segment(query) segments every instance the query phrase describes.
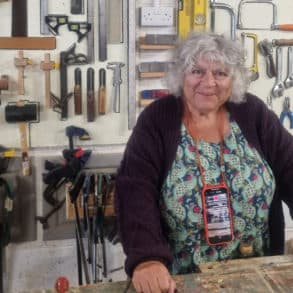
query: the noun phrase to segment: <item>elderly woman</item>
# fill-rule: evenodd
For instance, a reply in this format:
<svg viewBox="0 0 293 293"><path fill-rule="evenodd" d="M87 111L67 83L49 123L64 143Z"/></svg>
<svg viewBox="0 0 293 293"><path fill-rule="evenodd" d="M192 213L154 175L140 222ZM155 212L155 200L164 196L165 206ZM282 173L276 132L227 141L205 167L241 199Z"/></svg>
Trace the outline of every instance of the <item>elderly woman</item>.
<svg viewBox="0 0 293 293"><path fill-rule="evenodd" d="M213 33L193 33L174 49L173 64L166 76L172 95L154 102L143 111L129 140L117 176L116 204L122 243L126 256L125 268L137 292L174 292L175 284L170 274L195 273L200 263L252 256L262 256L282 253L284 245L284 222L281 203L283 199L292 209L293 205L293 138L280 123L278 118L259 98L246 92L249 82L249 74L244 65L244 52L240 44Z"/></svg>

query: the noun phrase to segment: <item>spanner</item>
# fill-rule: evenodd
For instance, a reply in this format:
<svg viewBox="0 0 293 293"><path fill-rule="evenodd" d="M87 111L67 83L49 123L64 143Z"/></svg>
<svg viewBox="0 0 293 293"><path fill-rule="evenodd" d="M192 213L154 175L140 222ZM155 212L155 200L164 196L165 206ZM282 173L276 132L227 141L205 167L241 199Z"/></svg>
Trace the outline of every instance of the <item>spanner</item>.
<svg viewBox="0 0 293 293"><path fill-rule="evenodd" d="M277 75L275 84L271 92L274 97L279 97L283 95L285 87L283 82L282 79L282 49L281 47L277 47L276 50L276 63Z"/></svg>
<svg viewBox="0 0 293 293"><path fill-rule="evenodd" d="M291 47L288 47L288 59L287 63L288 67L288 73L287 77L284 82L285 87L288 88L289 88L293 86L293 47L289 46Z"/></svg>
<svg viewBox="0 0 293 293"><path fill-rule="evenodd" d="M126 64L119 62L110 62L107 64L107 68L113 70L113 75L112 86L113 84L112 93L113 109L115 113L120 113L120 84L122 83L121 74L121 67L122 67Z"/></svg>

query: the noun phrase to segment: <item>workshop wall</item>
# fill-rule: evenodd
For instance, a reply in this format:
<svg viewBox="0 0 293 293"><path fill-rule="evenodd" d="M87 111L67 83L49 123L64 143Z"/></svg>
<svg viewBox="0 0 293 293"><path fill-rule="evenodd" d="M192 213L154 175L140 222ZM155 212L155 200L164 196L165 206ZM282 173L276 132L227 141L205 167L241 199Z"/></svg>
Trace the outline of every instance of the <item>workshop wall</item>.
<svg viewBox="0 0 293 293"><path fill-rule="evenodd" d="M63 220L65 209L60 210L50 221L51 228L47 231L43 231L42 226L34 221L34 216L44 214L49 210L43 199L44 186L41 178L45 159L60 160L62 149L69 144L64 129L70 125L83 126L89 133L92 140L84 142L78 141L78 145L85 146L94 150L87 168L96 169L110 167L114 169L118 166L126 142L131 132L128 123L128 113L129 83L134 87L130 89L135 92L135 113L130 113L137 116L147 102L141 99L141 91L151 89L165 89L162 76L140 77L137 66L144 62L168 62L169 52L166 48L146 48L140 45L140 39L149 34L176 34L178 25L178 4L189 1L165 0L158 1L146 0L121 0L123 5L122 32L122 42L108 43L108 57L106 61L98 61L99 43L98 24L99 20L97 2L95 0L94 15L95 39L94 47L96 58L92 64L68 65L68 92L74 92L74 70L79 67L82 73L82 85L83 111L82 115L74 115L73 96L69 101L68 120L60 121L60 114L45 106L45 72L39 67L46 53L50 53L51 60L60 63L60 52L67 50L72 44L76 44L75 54L87 54L87 43L85 38L78 44L76 32L70 32L66 26L61 25L56 40L56 50L23 50L24 57L29 58L32 64L26 65L24 73L24 86L25 92L23 96L17 95L18 71L14 63L14 58L18 58L19 50L0 49L0 75L9 75L9 89L0 91L0 146L20 148L20 137L17 123L9 124L5 121L5 105L23 99L40 102L40 122L31 125L30 130L33 164L32 177L25 179L19 175L20 191L25 184L26 190L17 195L25 202L24 210L30 209L26 215L22 215L19 221L25 228L29 235L22 235L17 239L19 243L13 243L8 246L5 273L6 292L10 293L33 288L51 288L57 276L66 275L73 286L77 284L75 245L72 235L74 225ZM264 30L248 29L243 30L235 29L236 37L241 40L241 33L256 34L257 43L267 38L271 43L273 39L293 39L293 32L287 31L270 30L273 20L272 5L264 3L252 3L242 8L242 22L245 27L256 28L265 28ZM96 116L93 122L87 122L86 92L87 84L86 72L89 67L95 69L95 101L98 105L99 69L105 68L106 72L106 115L99 115L96 107ZM154 6L155 4L164 7L174 7L173 24L164 26L141 25L140 8ZM277 79L267 77L266 60L256 47L259 78L251 83L250 90L266 102ZM125 64L121 69L121 108L119 113L113 112L112 83L113 70L106 68L109 62L121 62ZM68 15L70 21L87 22L87 15L71 15L70 10L70 0L48 0L48 14ZM28 36L40 36L40 0L28 0ZM276 24L293 23L293 1L288 0L278 1L274 0L277 9ZM11 0L0 2L0 37L11 35ZM225 9L215 9L215 31L229 36L231 32L231 13ZM110 266L115 268L123 264L123 255L121 247L108 245ZM280 116L285 96L289 96L292 101L293 88L286 88L281 96L272 98L271 108ZM60 97L60 73L58 69L51 70L51 92ZM252 66L254 61L253 38L246 37L244 43L247 53L247 67ZM282 81L287 77L288 46L283 46ZM219 0L215 2L230 5L237 17L239 0ZM286 209L287 237L293 237L293 224ZM112 276L113 280L125 278L125 274L120 271ZM119 20L116 15L111 20L112 26L116 18L117 31L121 31ZM293 134L293 130L289 128L289 121L285 121L285 127ZM134 4L134 9L128 12L128 3ZM207 27L210 27L210 14L207 14ZM273 47L273 57L276 62L276 47ZM129 44L128 40L134 36L135 42ZM87 1L84 2L86 12ZM128 58L129 51L131 62ZM134 51L128 50L134 47Z"/></svg>
<svg viewBox="0 0 293 293"><path fill-rule="evenodd" d="M24 68L24 96L17 95L18 70L14 63L14 58L18 58L18 50L1 50L0 67L0 74L9 75L9 90L1 92L2 105L0 109L0 124L6 126L1 128L1 136L5 138L5 146L12 147L19 147L19 133L17 123L6 124L5 120L4 109L7 103L25 99L40 103L40 123L31 124L31 147L62 146L66 144L65 127L69 125L83 126L91 134L91 144L106 144L125 143L129 134L127 122L127 36L124 32L121 37L121 43L107 44L107 58L104 62L99 61L98 54L99 41L98 36L98 9L96 2L94 8L94 20L93 27L95 31L95 38L94 47L95 59L93 63L80 65L68 65L67 69L68 79L68 93L73 92L74 88L74 69L80 67L82 74L82 115L74 115L74 97L68 101L68 118L65 122L60 120L60 114L45 106L45 73L40 67L41 62L44 61L44 53L50 53L50 59L60 66L60 53L68 50L71 45L76 44L75 55L82 54L87 55L87 38L82 39L78 44L78 37L76 33L69 30L66 25L60 25L56 39L56 50L24 50L24 58L29 58L30 63ZM70 10L70 1L49 0L48 5L48 13L52 15L67 15L70 22L87 22L87 1L84 1L84 15L71 15ZM124 64L121 70L121 112L116 114L113 110L112 87L113 70L106 68L109 62L120 62ZM88 122L86 102L87 92L87 82L86 73L88 68L93 68L95 72L95 118L93 122ZM28 36L40 36L40 0L28 0ZM11 36L11 1L0 3L0 36ZM99 71L102 68L106 69L106 115L99 115L97 109L98 105ZM60 73L58 69L52 69L50 73L51 77L51 92L60 98ZM123 11L122 25L117 19L117 26L125 26L127 14ZM125 6L121 9L126 10L126 0Z"/></svg>

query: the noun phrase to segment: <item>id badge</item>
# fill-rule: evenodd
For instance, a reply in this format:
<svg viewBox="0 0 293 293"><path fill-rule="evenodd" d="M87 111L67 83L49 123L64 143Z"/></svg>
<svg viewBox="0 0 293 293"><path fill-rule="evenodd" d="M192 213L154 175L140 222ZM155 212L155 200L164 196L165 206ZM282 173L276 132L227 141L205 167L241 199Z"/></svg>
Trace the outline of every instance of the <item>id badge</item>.
<svg viewBox="0 0 293 293"><path fill-rule="evenodd" d="M228 187L224 184L217 185L206 185L202 192L203 212L205 227L205 232L207 243L212 246L231 242L234 238L233 231L232 216L230 202L230 195Z"/></svg>

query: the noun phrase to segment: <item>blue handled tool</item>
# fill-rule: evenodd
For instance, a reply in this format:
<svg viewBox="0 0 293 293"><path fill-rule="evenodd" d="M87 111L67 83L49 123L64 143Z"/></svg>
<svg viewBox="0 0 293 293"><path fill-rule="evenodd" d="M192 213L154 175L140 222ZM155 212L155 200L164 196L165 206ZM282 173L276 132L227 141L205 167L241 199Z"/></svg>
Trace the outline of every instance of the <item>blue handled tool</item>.
<svg viewBox="0 0 293 293"><path fill-rule="evenodd" d="M290 122L290 129L292 129L293 127L293 113L290 109L290 98L287 96L284 101L283 104L283 109L280 115L280 120L283 125L286 117L288 117Z"/></svg>

